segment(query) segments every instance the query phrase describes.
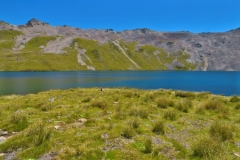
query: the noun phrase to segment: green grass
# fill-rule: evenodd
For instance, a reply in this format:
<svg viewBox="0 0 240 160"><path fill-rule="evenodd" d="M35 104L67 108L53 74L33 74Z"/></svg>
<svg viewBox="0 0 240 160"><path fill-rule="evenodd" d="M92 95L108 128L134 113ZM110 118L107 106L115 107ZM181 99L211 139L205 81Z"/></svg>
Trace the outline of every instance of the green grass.
<svg viewBox="0 0 240 160"><path fill-rule="evenodd" d="M16 36L22 34L21 32L10 30L0 31L0 71L49 71L84 70L88 70L86 65L92 66L97 70L168 70L168 66L171 65L176 58L172 53L167 53L164 49L148 45L139 46L138 42L129 42L119 41L120 45L125 51L128 56L128 58L124 55L119 47L110 41L107 43L102 44L97 41L79 38L75 38L70 46L63 49L66 52L61 54L47 53L42 53L40 46L46 47L48 42L56 40L57 36L37 36L26 42L25 47L21 50L16 51L12 50L15 44ZM183 70L192 70L196 69L196 64L190 64L186 61L190 58L186 52L179 51L178 61L180 61L183 65ZM79 64L77 59L78 49L86 49L85 53L88 58L82 56L83 61L87 64L83 65ZM129 58L136 63L139 67L138 67L128 59Z"/></svg>
<svg viewBox="0 0 240 160"><path fill-rule="evenodd" d="M9 153L16 152L16 159L37 159L45 155L52 155L54 159L218 159L223 157L223 159L238 159L233 153L240 153L240 149L237 145L240 141L239 121L240 113L234 108L238 103L234 102L230 102L231 97L220 96L207 93L193 93L194 97L190 96L184 97L180 96L176 96L174 90L151 90L147 91L143 90L122 88L103 88L104 92L100 92L98 88L77 88L79 89L59 90L53 90L36 94L22 95L14 95L0 96L0 130L8 132L7 139L4 143L0 144L0 153ZM164 102L164 107L160 107L158 103L159 99ZM55 98L55 101L49 103L49 98ZM87 122L80 122L80 118L85 118Z"/></svg>

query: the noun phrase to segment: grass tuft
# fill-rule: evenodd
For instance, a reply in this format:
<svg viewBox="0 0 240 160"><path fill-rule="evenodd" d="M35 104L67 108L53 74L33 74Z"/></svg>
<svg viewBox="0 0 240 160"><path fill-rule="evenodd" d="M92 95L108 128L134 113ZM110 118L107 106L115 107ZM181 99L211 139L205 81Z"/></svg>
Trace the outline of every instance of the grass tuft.
<svg viewBox="0 0 240 160"><path fill-rule="evenodd" d="M235 95L230 98L230 102L235 103L236 102L240 102L240 98Z"/></svg>
<svg viewBox="0 0 240 160"><path fill-rule="evenodd" d="M228 140L229 141L233 141L234 134L233 133L233 127L231 125L227 124L222 124L219 122L214 122L211 126L209 132L210 136L213 138L220 139L218 140L224 141Z"/></svg>
<svg viewBox="0 0 240 160"><path fill-rule="evenodd" d="M129 126L125 126L122 131L122 136L128 139L131 139L135 134L135 132L133 128Z"/></svg>
<svg viewBox="0 0 240 160"><path fill-rule="evenodd" d="M178 113L176 111L172 110L168 110L164 112L164 117L166 120L170 120L173 121L177 119L178 115Z"/></svg>
<svg viewBox="0 0 240 160"><path fill-rule="evenodd" d="M152 132L157 133L155 134L160 134L164 135L165 133L165 126L163 121L159 120L157 121L156 121L153 127Z"/></svg>
<svg viewBox="0 0 240 160"><path fill-rule="evenodd" d="M145 152L147 154L152 152L153 145L152 144L152 140L151 139L147 139L144 144L145 146L144 154Z"/></svg>
<svg viewBox="0 0 240 160"><path fill-rule="evenodd" d="M235 108L236 110L240 110L240 103L236 104Z"/></svg>
<svg viewBox="0 0 240 160"><path fill-rule="evenodd" d="M195 97L196 95L194 94L196 93L190 92L176 91L175 94L176 97L186 98L189 97Z"/></svg>
<svg viewBox="0 0 240 160"><path fill-rule="evenodd" d="M103 99L98 99L92 102L92 106L97 107L101 109L106 109L107 107L107 102Z"/></svg>
<svg viewBox="0 0 240 160"><path fill-rule="evenodd" d="M158 98L156 101L157 105L157 107L162 108L167 108L169 106L174 106L174 101L171 100L167 98L163 97L160 97L162 98Z"/></svg>
<svg viewBox="0 0 240 160"><path fill-rule="evenodd" d="M220 141L212 139L213 138L207 137L206 137L199 139L196 142L195 141L191 147L193 152L193 156L196 157L207 159L224 159L224 155L226 151L225 147L223 145Z"/></svg>

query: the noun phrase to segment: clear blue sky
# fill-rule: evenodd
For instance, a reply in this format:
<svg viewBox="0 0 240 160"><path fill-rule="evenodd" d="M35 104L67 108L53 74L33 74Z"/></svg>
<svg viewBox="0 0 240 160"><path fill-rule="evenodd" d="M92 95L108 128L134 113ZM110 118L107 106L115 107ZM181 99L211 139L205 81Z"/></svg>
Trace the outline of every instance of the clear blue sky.
<svg viewBox="0 0 240 160"><path fill-rule="evenodd" d="M12 24L25 24L29 19L34 18L47 22L54 26L65 25L87 29L106 29L111 28L117 31L128 29L143 28L147 28L160 31L180 31L203 32L219 32L237 28L240 27L240 0L36 0L1 0L0 7L0 20L3 20Z"/></svg>

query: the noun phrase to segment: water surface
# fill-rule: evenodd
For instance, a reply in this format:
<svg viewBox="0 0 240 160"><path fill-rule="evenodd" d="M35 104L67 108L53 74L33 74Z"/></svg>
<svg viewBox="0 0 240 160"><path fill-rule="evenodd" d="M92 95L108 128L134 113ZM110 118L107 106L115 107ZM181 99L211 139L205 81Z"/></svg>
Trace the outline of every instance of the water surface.
<svg viewBox="0 0 240 160"><path fill-rule="evenodd" d="M78 72L0 72L0 95L17 94L23 94L36 93L41 91L45 91L53 89L64 89L82 87L82 88L97 87L126 87L144 89L169 89L191 91L206 91L211 92L215 94L234 95L240 95L240 72L208 72L170 71L80 71Z"/></svg>

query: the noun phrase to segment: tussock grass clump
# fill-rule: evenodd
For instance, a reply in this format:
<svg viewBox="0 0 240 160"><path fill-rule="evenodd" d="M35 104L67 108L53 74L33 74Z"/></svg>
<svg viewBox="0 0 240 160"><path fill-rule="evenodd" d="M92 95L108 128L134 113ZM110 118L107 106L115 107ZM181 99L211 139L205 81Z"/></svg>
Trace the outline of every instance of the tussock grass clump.
<svg viewBox="0 0 240 160"><path fill-rule="evenodd" d="M146 153L147 154L152 152L153 145L152 144L152 140L151 139L147 139L144 144L145 148L144 153Z"/></svg>
<svg viewBox="0 0 240 160"><path fill-rule="evenodd" d="M230 102L234 102L232 103L236 102L240 102L240 98L235 95L230 98Z"/></svg>
<svg viewBox="0 0 240 160"><path fill-rule="evenodd" d="M177 119L178 115L178 113L176 111L172 110L168 110L164 112L164 117L166 120L170 120L173 121Z"/></svg>
<svg viewBox="0 0 240 160"><path fill-rule="evenodd" d="M205 112L205 107L203 106L199 106L198 108L197 106L196 113L200 114L204 114Z"/></svg>
<svg viewBox="0 0 240 160"><path fill-rule="evenodd" d="M207 110L216 110L220 108L221 106L222 108L222 104L221 103L214 100L211 100L209 101L204 104L204 108Z"/></svg>
<svg viewBox="0 0 240 160"><path fill-rule="evenodd" d="M148 118L149 111L147 109L134 107L130 109L129 114L131 116L139 117L144 118Z"/></svg>
<svg viewBox="0 0 240 160"><path fill-rule="evenodd" d="M155 98L155 94L153 92L149 92L145 94L143 98L144 101L146 102L153 101Z"/></svg>
<svg viewBox="0 0 240 160"><path fill-rule="evenodd" d="M182 102L178 102L175 106L176 109L183 112L187 113L190 108L192 108L192 101L188 99L186 99Z"/></svg>
<svg viewBox="0 0 240 160"><path fill-rule="evenodd" d="M220 139L218 140L224 141L228 140L229 141L233 141L234 134L233 133L233 127L231 125L227 124L222 124L219 122L214 122L211 126L209 132L210 136L213 138Z"/></svg>
<svg viewBox="0 0 240 160"><path fill-rule="evenodd" d="M123 93L125 97L130 98L135 94L131 91L126 91Z"/></svg>
<svg viewBox="0 0 240 160"><path fill-rule="evenodd" d="M169 99L164 97L161 97L156 100L157 106L157 107L162 108L167 108L169 106L174 106L174 101L173 101Z"/></svg>
<svg viewBox="0 0 240 160"><path fill-rule="evenodd" d="M199 138L196 142L195 141L191 147L193 152L193 156L196 157L207 159L225 159L223 158L226 152L226 150L224 146L220 141L213 139L209 137L205 137L200 139Z"/></svg>
<svg viewBox="0 0 240 160"><path fill-rule="evenodd" d="M200 92L202 93L198 93L196 96L196 97L201 98L207 98L212 94L209 92Z"/></svg>
<svg viewBox="0 0 240 160"><path fill-rule="evenodd" d="M121 120L126 119L126 114L124 110L123 112L123 109L119 106L117 106L115 110L114 117L116 119L117 119Z"/></svg>
<svg viewBox="0 0 240 160"><path fill-rule="evenodd" d="M86 97L81 100L83 101L81 102L86 103L91 101L91 98L90 97Z"/></svg>
<svg viewBox="0 0 240 160"><path fill-rule="evenodd" d="M176 140L172 139L170 141L175 149L175 150L179 151L177 155L177 158L186 158L187 154L187 149L180 143Z"/></svg>
<svg viewBox="0 0 240 160"><path fill-rule="evenodd" d="M27 117L25 112L20 110L17 111L12 114L10 119L11 123L17 124L22 123L27 121Z"/></svg>
<svg viewBox="0 0 240 160"><path fill-rule="evenodd" d="M0 145L0 152L7 152L16 150L20 148L21 148L21 155L25 157L28 156L29 158L29 153L31 153L31 157L34 158L38 157L49 150L49 146L47 145L51 136L51 130L47 129L44 122L41 120L38 121L34 123L25 130L22 132L11 137L11 141L7 141L4 143Z"/></svg>
<svg viewBox="0 0 240 160"><path fill-rule="evenodd" d="M29 127L26 133L26 136L29 136L32 142L37 146L41 145L43 142L49 140L51 135L52 130L47 129L46 127L46 123L43 121L41 120L34 123L34 124L30 126L30 129Z"/></svg>
<svg viewBox="0 0 240 160"><path fill-rule="evenodd" d="M134 118L134 119L128 121L127 124L131 127L135 129L139 128L139 127L141 124L140 120L138 118Z"/></svg>
<svg viewBox="0 0 240 160"><path fill-rule="evenodd" d="M240 110L240 103L236 104L235 108L236 110Z"/></svg>
<svg viewBox="0 0 240 160"><path fill-rule="evenodd" d="M164 135L165 133L165 126L163 121L159 120L157 121L156 121L153 127L152 132L157 133L155 134L160 134Z"/></svg>
<svg viewBox="0 0 240 160"><path fill-rule="evenodd" d="M10 126L10 128L11 128L15 131L20 131L26 128L27 126L28 128L28 123L29 125L27 118L26 114L27 114L26 112L19 110L15 112L11 115L10 120L10 121L13 125L13 127Z"/></svg>
<svg viewBox="0 0 240 160"><path fill-rule="evenodd" d="M175 94L176 97L187 98L187 97L191 97L191 98L196 96L196 94L192 92L186 92L180 91L176 91Z"/></svg>
<svg viewBox="0 0 240 160"><path fill-rule="evenodd" d="M94 101L93 100L92 105L93 107L97 107L101 109L106 109L107 108L107 104L106 100L102 99L98 99Z"/></svg>
<svg viewBox="0 0 240 160"><path fill-rule="evenodd" d="M53 105L49 103L45 103L47 104L40 105L42 106L40 107L42 111L48 111L52 109L53 107Z"/></svg>
<svg viewBox="0 0 240 160"><path fill-rule="evenodd" d="M133 128L129 126L125 126L122 131L122 134L121 135L126 138L129 139L131 139L135 134L135 132Z"/></svg>

